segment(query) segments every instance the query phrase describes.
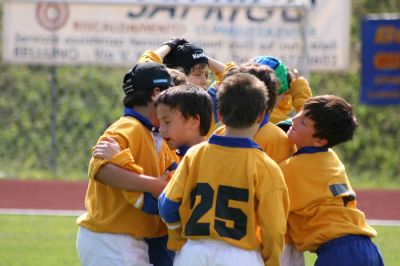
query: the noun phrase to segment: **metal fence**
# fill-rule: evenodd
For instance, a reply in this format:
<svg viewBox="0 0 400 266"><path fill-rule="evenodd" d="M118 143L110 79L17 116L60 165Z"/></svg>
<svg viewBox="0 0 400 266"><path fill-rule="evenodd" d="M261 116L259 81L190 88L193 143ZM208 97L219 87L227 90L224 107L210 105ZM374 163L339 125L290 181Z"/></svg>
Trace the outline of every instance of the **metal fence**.
<svg viewBox="0 0 400 266"><path fill-rule="evenodd" d="M5 177L78 179L86 178L87 167L91 154L91 149L105 128L122 114L122 105L121 100L123 96L121 85L122 79L125 69L119 69L84 67L62 67L58 68L17 66L8 66L0 65L0 86L0 176Z"/></svg>

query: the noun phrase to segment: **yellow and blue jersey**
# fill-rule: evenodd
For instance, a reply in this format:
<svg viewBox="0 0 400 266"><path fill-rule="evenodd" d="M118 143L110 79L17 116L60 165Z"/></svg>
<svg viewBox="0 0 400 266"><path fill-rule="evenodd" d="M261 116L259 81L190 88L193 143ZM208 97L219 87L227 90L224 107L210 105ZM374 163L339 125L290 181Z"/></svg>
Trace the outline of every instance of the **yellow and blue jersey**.
<svg viewBox="0 0 400 266"><path fill-rule="evenodd" d="M266 261L279 264L279 257L283 246L289 205L287 189L281 172L277 164L263 152L253 140L246 138L236 138L213 135L208 141L192 147L185 156L159 199L159 207L161 216L168 226L169 241L168 248L175 250L179 250L187 238L195 240L200 239L209 239L220 240L241 248L251 250L259 250Z"/></svg>
<svg viewBox="0 0 400 266"><path fill-rule="evenodd" d="M155 215L151 211L152 206L157 205L157 200L151 198L150 193L132 192L115 188L102 184L95 179L95 175L102 166L107 163L113 163L121 167L135 172L141 174L152 176L160 176L169 165L173 164L172 158L169 154L169 149L165 142L159 137L155 131L155 127L146 119L132 109L126 107L125 115L111 125L98 140L110 137L118 142L123 151L111 161L108 161L93 157L90 162L89 169L89 183L85 201L87 212L77 219L78 224L95 232L114 233L118 233L129 234L136 238L151 237L157 237L166 235L166 228L161 220L159 215ZM151 210L146 212L147 209Z"/></svg>
<svg viewBox="0 0 400 266"><path fill-rule="evenodd" d="M366 223L365 214L356 207L356 195L351 186L346 174L344 166L336 154L332 149L311 147L302 147L291 157L279 164L283 172L289 192L290 200L290 209L288 221L288 239L293 241L298 250L303 251L307 250L313 252L322 244L336 238L346 235L365 235L371 237L376 236L376 231Z"/></svg>

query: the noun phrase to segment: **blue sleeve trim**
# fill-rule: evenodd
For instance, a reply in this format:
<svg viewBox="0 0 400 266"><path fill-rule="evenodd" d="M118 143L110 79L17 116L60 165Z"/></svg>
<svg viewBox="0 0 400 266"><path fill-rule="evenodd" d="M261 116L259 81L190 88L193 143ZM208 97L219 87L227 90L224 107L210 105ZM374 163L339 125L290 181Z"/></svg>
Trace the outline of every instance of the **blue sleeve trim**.
<svg viewBox="0 0 400 266"><path fill-rule="evenodd" d="M150 193L146 192L144 194L144 201L141 210L142 211L149 214L158 215L159 213L158 207L158 203L157 199L153 197Z"/></svg>
<svg viewBox="0 0 400 266"><path fill-rule="evenodd" d="M211 98L212 106L212 110L214 118L215 124L217 124L219 122L217 112L217 90L215 88L211 87L209 87L209 89L207 91Z"/></svg>
<svg viewBox="0 0 400 266"><path fill-rule="evenodd" d="M167 198L164 192L160 195L158 202L160 213L160 215L165 222L168 223L176 223L181 221L179 213L180 202L175 202Z"/></svg>
<svg viewBox="0 0 400 266"><path fill-rule="evenodd" d="M172 171L177 169L178 165L175 161L172 163L171 164L166 170L167 171Z"/></svg>

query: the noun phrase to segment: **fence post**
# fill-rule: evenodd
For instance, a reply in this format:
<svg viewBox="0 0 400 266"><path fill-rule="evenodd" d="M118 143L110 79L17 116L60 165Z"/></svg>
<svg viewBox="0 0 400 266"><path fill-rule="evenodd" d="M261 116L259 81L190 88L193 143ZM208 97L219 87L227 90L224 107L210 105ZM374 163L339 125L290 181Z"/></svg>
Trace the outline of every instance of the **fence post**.
<svg viewBox="0 0 400 266"><path fill-rule="evenodd" d="M49 170L54 173L57 171L57 130L56 132L57 124L57 106L58 102L57 96L58 98L57 83L57 68L55 65L51 65L50 68L50 108L50 132L51 138L50 147Z"/></svg>
<svg viewBox="0 0 400 266"><path fill-rule="evenodd" d="M302 6L302 10L303 14L302 19L300 23L300 33L302 45L302 58L301 75L305 77L308 81L310 76L309 57L309 40L308 36L309 32L309 17L308 19L309 13L309 8L306 6Z"/></svg>

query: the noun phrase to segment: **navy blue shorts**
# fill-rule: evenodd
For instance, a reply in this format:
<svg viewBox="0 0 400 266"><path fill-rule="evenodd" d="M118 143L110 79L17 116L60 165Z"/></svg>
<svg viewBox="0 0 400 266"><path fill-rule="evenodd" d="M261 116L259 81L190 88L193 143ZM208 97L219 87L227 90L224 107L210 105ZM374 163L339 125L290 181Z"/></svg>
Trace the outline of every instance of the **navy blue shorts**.
<svg viewBox="0 0 400 266"><path fill-rule="evenodd" d="M150 263L154 265L155 266L172 266L175 254L176 253L167 249L167 242L168 238L169 237L166 236L157 238L148 239L150 238L145 238L146 243L147 242L149 249L148 251L149 255Z"/></svg>
<svg viewBox="0 0 400 266"><path fill-rule="evenodd" d="M321 245L316 252L318 257L314 266L335 266L339 265L348 266L383 266L384 264L380 251L375 244L371 241L370 237L362 235L347 235L329 241Z"/></svg>

